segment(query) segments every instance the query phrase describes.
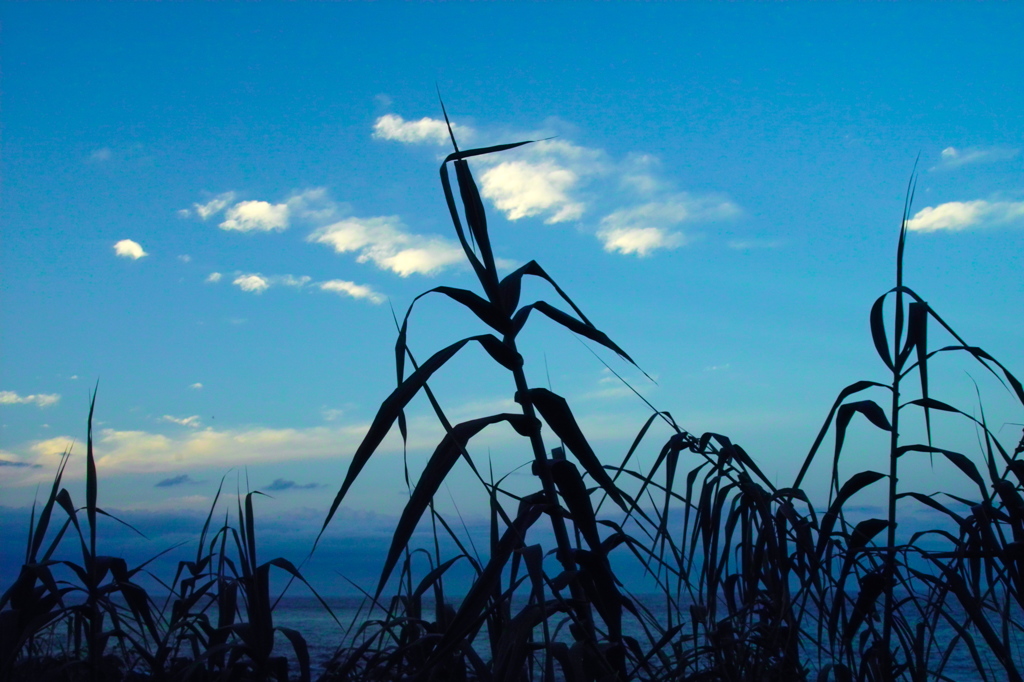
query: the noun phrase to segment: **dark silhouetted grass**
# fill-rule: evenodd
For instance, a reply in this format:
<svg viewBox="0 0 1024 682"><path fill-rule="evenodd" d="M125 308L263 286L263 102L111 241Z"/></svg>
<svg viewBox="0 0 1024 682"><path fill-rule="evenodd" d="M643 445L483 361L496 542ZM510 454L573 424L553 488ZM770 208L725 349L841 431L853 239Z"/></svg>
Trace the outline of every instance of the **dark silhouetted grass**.
<svg viewBox="0 0 1024 682"><path fill-rule="evenodd" d="M614 463L599 458L564 397L531 382L516 339L537 314L635 364L628 354L595 325L537 262L499 277L485 214L467 159L529 143L460 151L452 135L454 150L441 164L441 184L457 237L478 280L479 292L442 286L420 294L397 325L396 388L381 404L326 515L317 543L385 437L396 426L407 440L405 410L414 396L425 395L445 433L412 487L367 606L319 679L324 681L375 680L611 681L956 680L967 668L982 680L1020 680L1024 575L1024 440L1011 450L1000 442L984 419L936 398L928 369L949 356L963 356L996 378L1024 406L1022 385L1001 363L964 339L902 280L913 181L908 189L896 254L896 283L870 309L870 332L886 378L857 381L841 389L791 486L779 487L767 478L744 448L723 434L691 434L654 406L628 450ZM23 569L0 601L0 677L15 680L310 680L311 668L303 634L275 625L270 569L305 583L298 569L285 559L258 562L253 492L238 496L237 521L214 527L216 500L200 533L194 561L182 561L166 587L171 597L159 606L135 579L146 568L97 553L98 486L92 450L90 409L85 508L77 508L61 484L66 454L37 518L33 509ZM453 424L431 390L429 381L468 346L481 348L512 379L517 410ZM480 321L483 333L455 341L419 362L406 342L413 307L426 295L441 295ZM469 467L490 510L489 546L484 556L434 507L434 498L455 467ZM531 486L511 486L473 453L472 440L485 429L512 428L530 455ZM855 422L888 435L887 468L839 475L848 431ZM900 484L900 469L921 466L926 458L950 463L973 492L971 496L911 490ZM978 436L979 454L973 457L933 441L932 423L937 414L957 419ZM908 537L898 532L900 517L916 510L929 511L949 522ZM811 501L802 485L814 465L830 475L827 501ZM853 509L865 491L877 489L885 499L884 515L865 519ZM466 594L454 594L444 581L459 562L471 567L474 579ZM657 594L639 597L618 577L631 562ZM521 301L522 281L529 276L549 286L553 300ZM638 467L635 454L664 432L651 467ZM433 532L433 547L409 548L415 530L428 523ZM275 632L289 643L298 671L275 646ZM81 559L58 558L69 543L80 545ZM934 348L935 333L949 340ZM459 550L446 557L441 543ZM920 427L924 438L906 437Z"/></svg>

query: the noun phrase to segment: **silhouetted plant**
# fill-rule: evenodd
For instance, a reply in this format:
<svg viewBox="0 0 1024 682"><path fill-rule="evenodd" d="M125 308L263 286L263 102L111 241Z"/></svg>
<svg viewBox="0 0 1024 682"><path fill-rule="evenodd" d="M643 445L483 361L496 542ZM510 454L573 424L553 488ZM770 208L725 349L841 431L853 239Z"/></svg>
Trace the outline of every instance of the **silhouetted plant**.
<svg viewBox="0 0 1024 682"><path fill-rule="evenodd" d="M516 341L534 312L634 363L534 260L500 278L482 202L467 160L520 147L528 142L460 151L452 134L453 151L442 163L439 177L455 231L479 285L479 292L440 285L416 297L397 326L396 387L382 403L351 461L317 537L319 541L368 462L395 425L407 442L406 408L416 395L425 395L445 433L413 485L391 540L380 577L320 680L681 681L846 680L947 680L954 656L969 657L979 678L1020 680L1024 588L1024 439L1010 451L990 429L983 410L976 416L934 397L928 369L942 358L960 354L993 374L1023 406L1022 383L988 353L967 343L904 281L903 266L913 185L909 186L896 252L896 286L873 303L869 319L873 344L886 370L885 381L857 381L840 391L791 485L778 488L743 447L722 434L693 435L655 407L617 464L601 461L563 396L531 383ZM303 682L313 676L304 636L275 623L270 571L306 583L296 566L284 558L258 562L253 491L238 495L237 522L214 526L223 480L200 533L194 560L181 561L167 583L140 566L98 553L98 481L92 441L94 394L87 424L85 507L77 508L61 482L71 451L63 453L47 500L31 514L25 560L17 579L0 598L0 678L15 680L133 680L241 682L294 679L287 657L274 647L277 634L286 639ZM467 345L479 345L512 381L518 410L451 424L428 382ZM415 303L428 294L442 295L473 315L488 331L454 341L419 364L406 341ZM481 558L434 506L434 497L460 460L474 474L489 505L489 551ZM532 488L517 494L471 453L472 438L504 423L528 444ZM887 470L840 475L849 427L860 418L888 435ZM898 483L901 466L924 455L951 464L977 496L912 490ZM978 434L980 454L975 458L932 441L932 420L937 413L963 420ZM830 483L827 504L816 505L801 486L815 462L825 458ZM907 506L928 510L949 524L913 534L896 532ZM612 568L629 559L637 563L659 593L635 596ZM852 499L885 481L885 512L872 519L853 515ZM522 282L529 276L550 285L559 306L542 300L521 304ZM445 580L460 562L469 566L474 580L465 595L454 595ZM669 431L649 469L634 462L663 425ZM161 606L139 583L144 571L167 590ZM410 548L415 530L429 522L434 546ZM924 439L905 436L913 412L920 413ZM538 540L540 523L549 526L555 544L545 549ZM929 344L935 330L948 335L952 343L933 350ZM72 560L62 553L70 539L81 558ZM448 167L454 166L461 213ZM893 306L888 329L885 308L891 295ZM544 424L559 443L545 442ZM457 549L445 556L442 541Z"/></svg>

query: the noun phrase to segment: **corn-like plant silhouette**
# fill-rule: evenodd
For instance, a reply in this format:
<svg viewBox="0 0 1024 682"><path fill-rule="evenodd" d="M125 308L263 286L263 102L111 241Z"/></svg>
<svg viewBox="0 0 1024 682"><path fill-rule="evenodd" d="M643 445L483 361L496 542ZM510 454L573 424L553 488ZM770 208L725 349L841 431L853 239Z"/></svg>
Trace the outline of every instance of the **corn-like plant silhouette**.
<svg viewBox="0 0 1024 682"><path fill-rule="evenodd" d="M427 463L402 514L373 599L379 599L416 528L426 514L458 543L449 525L433 509L432 500L456 462L463 459L476 474L492 505L491 553L486 565L475 562L468 551L445 562L437 551L434 567L413 590L407 552L403 570L407 592L393 603L368 641L341 652L332 677L445 679L454 674L500 679L594 679L837 680L943 679L951 657L969 654L983 680L996 673L1017 680L1020 578L1015 551L1023 535L1020 446L1009 455L985 423L931 396L927 368L941 354L964 352L998 377L1024 405L1020 382L990 355L966 342L903 281L903 264L913 184L908 189L896 255L896 286L873 305L870 317L871 338L890 376L889 381L859 381L841 390L791 487L773 486L742 447L720 434L691 435L668 414L654 409L619 466L601 464L563 397L529 383L515 340L534 310L633 363L628 354L598 329L535 261L499 279L483 206L467 160L529 143L460 151L453 136L454 151L442 163L440 179L454 228L484 294L442 286L423 293L448 296L487 326L492 333L461 339L418 365L405 341L414 301L400 324L396 352L398 386L384 402L355 455L324 524L325 529L368 460L396 422L405 439L404 407L421 392L427 396L446 434ZM513 376L520 413L485 416L453 426L429 389L429 378L472 341ZM518 497L482 476L467 446L483 428L505 422L530 442L537 493ZM971 508L970 516L958 515L933 495L898 487L900 458L924 454L946 458L980 488L981 502L952 497ZM861 471L840 482L839 466L849 425L858 415L890 435L889 472ZM969 456L932 444L931 423L934 411L952 412L970 420L983 433L989 486ZM617 580L608 557L617 548L634 556L661 587L660 619ZM940 529L905 539L897 536L897 503L918 503L949 516L960 535ZM827 507L817 509L800 487L830 431L835 436ZM888 485L885 516L849 521L845 510L858 492L884 481ZM458 606L447 602L442 577L457 558L473 562L478 579ZM649 471L630 469L633 455L657 420L672 431ZM545 279L571 313L542 300L520 306L520 285L526 274ZM900 439L900 415L914 408L922 413L927 443L908 443ZM554 565L543 560L547 553L528 539L532 526L546 516L555 537ZM934 351L928 348L928 324L935 323L956 342ZM884 307L889 294L896 298L891 340L885 330ZM647 635L646 645L623 633L624 616ZM421 598L433 588L436 620L424 618ZM871 399L854 399L867 390L889 392L888 409ZM541 420L564 446L549 451L542 438ZM619 509L614 518L598 519L597 511L608 497ZM907 401L903 384L916 373L919 395ZM447 168L453 164L463 211L461 217ZM491 661L482 660L478 648L484 629ZM951 547L937 551L929 534L946 538ZM499 499L517 499L516 511L505 510Z"/></svg>
<svg viewBox="0 0 1024 682"><path fill-rule="evenodd" d="M622 456L600 458L563 396L532 383L516 342L534 312L635 366L629 355L593 323L536 261L499 277L484 208L468 162L479 155L506 152L529 141L461 151L452 135L453 152L441 164L440 181L455 231L480 290L438 286L416 297L397 326L396 387L382 402L326 514L314 550L383 440L395 426L407 442L406 407L419 394L426 398L445 432L414 483L394 531L378 581L319 680L479 680L509 682L852 680L1022 680L1024 632L1024 438L1014 448L1001 442L984 417L937 398L928 376L937 363L959 355L998 379L1018 407L1024 406L1022 383L1002 364L961 337L904 279L904 256L914 181L909 185L896 252L896 284L870 307L869 328L885 377L853 382L839 392L790 486L779 487L761 472L753 455L722 433L690 434L667 412L654 408ZM296 566L284 558L258 561L254 491L238 494L236 522L215 523L224 480L200 532L194 559L180 562L171 580L160 581L167 595L159 605L138 581L150 562L130 569L123 559L98 554L98 482L92 444L93 395L86 446L86 505L77 509L61 482L70 452L63 456L47 500L30 518L24 566L0 600L0 679L9 680L310 681L313 673L304 635L275 623L269 571L306 583ZM429 381L467 346L479 345L511 381L518 410L451 423ZM421 297L444 296L482 324L485 332L456 341L418 362L407 342L412 312ZM469 468L489 506L489 546L485 557L433 504L456 465ZM474 456L473 438L491 428L509 427L521 438L532 476L524 494ZM841 465L851 461L847 434L856 421L887 435L886 468L841 475ZM914 490L900 483L900 472L935 461L949 463L963 485L948 493ZM932 427L938 416L961 421L980 443L974 456L934 441ZM828 499L819 505L803 487L812 469L829 473ZM932 513L936 527L916 533L900 532L899 522L914 510ZM656 594L635 594L620 568L631 562L642 572ZM549 286L555 302L520 300L527 276ZM448 576L459 563L469 565L474 579L465 594L454 592ZM874 517L853 507L872 491L885 502ZM432 528L432 547L410 547L418 527ZM657 452L649 468L636 464L644 448ZM933 348L936 334L950 340Z"/></svg>

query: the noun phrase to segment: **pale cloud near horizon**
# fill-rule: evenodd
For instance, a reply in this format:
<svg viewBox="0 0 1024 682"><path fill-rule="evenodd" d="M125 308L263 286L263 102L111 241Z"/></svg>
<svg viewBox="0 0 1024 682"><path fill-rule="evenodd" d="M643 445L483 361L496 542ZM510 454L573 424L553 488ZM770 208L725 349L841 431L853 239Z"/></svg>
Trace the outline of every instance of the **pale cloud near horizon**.
<svg viewBox="0 0 1024 682"><path fill-rule="evenodd" d="M59 402L61 396L58 394L34 394L23 396L14 391L5 390L0 392L0 404L33 404L41 408L49 407Z"/></svg>
<svg viewBox="0 0 1024 682"><path fill-rule="evenodd" d="M419 235L408 232L398 216L382 216L367 218L351 217L317 229L307 237L307 241L328 245L338 253L358 252L357 261L361 263L372 262L380 269L389 270L403 277L413 274L433 274L451 265L462 261L464 253L458 244L436 235Z"/></svg>
<svg viewBox="0 0 1024 682"><path fill-rule="evenodd" d="M332 292L358 299L365 299L375 304L382 304L387 298L375 291L371 287L344 280L329 280L318 284L321 290Z"/></svg>
<svg viewBox="0 0 1024 682"><path fill-rule="evenodd" d="M94 434L95 463L101 475L136 474L168 474L214 470L277 463L334 458L346 463L361 441L369 426L369 422L318 426L305 428L273 428L255 425L223 429L212 428L173 429L167 434L141 430L102 429ZM72 446L72 462L65 475L65 480L81 480L84 474L83 443L65 435L29 443L21 454L12 452L7 459L14 464L0 468L5 484L28 485L50 480L64 452ZM409 452L430 453L445 434L432 412L409 417ZM509 427L498 427L475 438L472 446L474 451L516 442L517 436ZM395 427L378 449L377 454L384 457L401 455L404 447Z"/></svg>
<svg viewBox="0 0 1024 682"><path fill-rule="evenodd" d="M949 170L967 165L1000 161L1014 158L1019 152L1019 148L993 147L984 148L974 147L958 148L950 146L943 149L940 154L940 162L929 169L930 171Z"/></svg>
<svg viewBox="0 0 1024 682"><path fill-rule="evenodd" d="M119 257L129 258L135 260L145 257L150 254L146 253L140 244L130 239L124 239L115 243L113 247L116 255Z"/></svg>
<svg viewBox="0 0 1024 682"><path fill-rule="evenodd" d="M958 231L990 225L1016 222L1024 219L1024 202L974 200L965 202L956 201L944 203L933 207L926 207L917 212L907 223L907 229L920 232L951 231Z"/></svg>
<svg viewBox="0 0 1024 682"><path fill-rule="evenodd" d="M170 473L174 471L232 467L338 456L339 452L352 452L365 432L367 424L336 427L314 427L305 429L254 427L220 430L209 428L180 430L169 435L138 430L103 429L93 438L97 468L103 473ZM25 483L48 479L56 468L62 455L75 440L65 435L36 442L29 446L27 457L19 457L15 461L41 465L43 471L32 473L25 471ZM67 478L81 478L84 472L73 466L68 472ZM401 449L399 442L389 444L386 450L397 454Z"/></svg>

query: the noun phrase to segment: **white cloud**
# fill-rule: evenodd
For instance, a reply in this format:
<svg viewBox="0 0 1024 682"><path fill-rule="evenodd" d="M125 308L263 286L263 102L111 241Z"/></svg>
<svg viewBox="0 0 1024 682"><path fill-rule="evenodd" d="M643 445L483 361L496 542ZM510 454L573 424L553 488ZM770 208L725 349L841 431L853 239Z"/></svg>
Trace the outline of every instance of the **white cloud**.
<svg viewBox="0 0 1024 682"><path fill-rule="evenodd" d="M531 163L524 161L512 161L501 163L485 172L481 177L481 194L492 201L499 210L504 212L509 220L517 220L521 218L535 216L545 212L550 214L544 221L549 224L579 219L584 212L584 204L572 201L567 194L578 181L578 176L573 172L552 162Z"/></svg>
<svg viewBox="0 0 1024 682"><path fill-rule="evenodd" d="M464 255L459 245L437 236L424 236L407 233L398 216L367 218L349 218L321 228L309 235L307 241L329 245L338 253L358 252L358 263L372 262L382 269L390 270L404 277L413 274L431 274L462 260Z"/></svg>
<svg viewBox="0 0 1024 682"><path fill-rule="evenodd" d="M201 425L199 415L193 415L188 417L180 418L169 415L164 415L160 420L192 428L197 428Z"/></svg>
<svg viewBox="0 0 1024 682"><path fill-rule="evenodd" d="M601 174L607 171L602 152L560 140L543 140L500 156L482 159L480 163L487 168L479 178L481 195L490 200L510 221L526 217L543 216L545 223L552 224L580 219L586 209L586 204L574 194L585 177Z"/></svg>
<svg viewBox="0 0 1024 682"><path fill-rule="evenodd" d="M604 249L609 252L618 252L624 254L636 254L642 257L647 256L655 250L674 248L685 244L685 238L681 233L668 231L663 228L653 227L636 227L632 228L621 228L603 229L598 233L604 244Z"/></svg>
<svg viewBox="0 0 1024 682"><path fill-rule="evenodd" d="M996 201L975 200L966 202L947 202L934 207L927 207L917 212L907 223L907 228L914 231L929 232L944 230L957 231L986 225L1012 222L1024 218L1024 202Z"/></svg>
<svg viewBox="0 0 1024 682"><path fill-rule="evenodd" d="M177 256L178 260L179 260L184 263L188 263L192 260L191 256L187 254Z"/></svg>
<svg viewBox="0 0 1024 682"><path fill-rule="evenodd" d="M148 255L138 243L129 239L124 239L115 243L113 247L117 256L137 260Z"/></svg>
<svg viewBox="0 0 1024 682"><path fill-rule="evenodd" d="M34 404L39 407L44 408L55 404L59 401L61 396L58 394L35 394L22 396L13 391L0 391L0 404Z"/></svg>
<svg viewBox="0 0 1024 682"><path fill-rule="evenodd" d="M244 201L236 204L227 210L224 221L218 225L223 230L244 232L257 231L280 231L286 229L289 225L289 208L287 204L273 204L263 201Z"/></svg>
<svg viewBox="0 0 1024 682"><path fill-rule="evenodd" d="M211 283L216 283L220 281L222 277L222 274L218 272L211 272L208 276L204 282Z"/></svg>
<svg viewBox="0 0 1024 682"><path fill-rule="evenodd" d="M741 210L726 197L713 195L698 196L674 192L671 182L664 178L658 157L643 153L631 153L616 161L603 150L576 144L563 137L556 139L548 137L515 149L472 159L482 196L510 221L536 217L548 224L585 220L586 215L599 211L605 216L595 231L606 250L630 254L646 255L658 249L678 247L688 241L677 225L688 221L724 219L739 216ZM444 143L448 135L442 121L426 118L411 124L393 113L377 119L373 136L381 138ZM548 129L525 134L500 134L503 139L537 139L552 135L552 128L571 134L571 128L553 119L545 124ZM752 242L736 248L752 248ZM340 251L354 248L335 247ZM364 252L363 259L373 259Z"/></svg>
<svg viewBox="0 0 1024 682"><path fill-rule="evenodd" d="M718 197L695 197L685 194L678 194L665 201L653 202L615 211L602 218L598 234L606 251L646 256L658 249L676 248L686 243L686 236L673 228L685 222L729 218L739 214L739 209L731 201Z"/></svg>
<svg viewBox="0 0 1024 682"><path fill-rule="evenodd" d="M199 390L203 389L203 384L199 382L197 382L190 385L189 388L193 390Z"/></svg>
<svg viewBox="0 0 1024 682"><path fill-rule="evenodd" d="M377 119L373 128L373 138L389 140L412 144L423 143L442 145L449 143L450 139L447 126L444 120L425 117L417 121L407 121L401 116L394 114L386 114ZM452 127L457 139L472 139L473 132L470 128L453 123Z"/></svg>
<svg viewBox="0 0 1024 682"><path fill-rule="evenodd" d="M193 210L202 220L206 220L212 216L224 210L235 199L236 193L230 191L218 195L205 204L201 204L197 203L193 204ZM178 215L189 215L188 209L182 209Z"/></svg>
<svg viewBox="0 0 1024 682"><path fill-rule="evenodd" d="M236 277L232 283L244 291L253 292L259 294L269 288L270 284L267 279L258 274L247 274Z"/></svg>
<svg viewBox="0 0 1024 682"><path fill-rule="evenodd" d="M960 149L950 146L942 150L940 154L941 161L928 170L934 171L939 170L949 170L971 164L988 163L1010 159L1016 156L1020 150L1014 148L996 147L985 148L971 147Z"/></svg>
<svg viewBox="0 0 1024 682"><path fill-rule="evenodd" d="M376 304L382 304L387 298L365 285L359 285L353 282L342 280L330 280L321 283L318 285L322 290L350 296L357 299L366 299Z"/></svg>

